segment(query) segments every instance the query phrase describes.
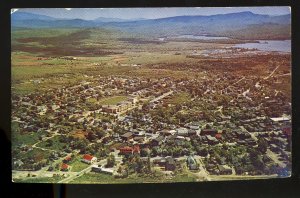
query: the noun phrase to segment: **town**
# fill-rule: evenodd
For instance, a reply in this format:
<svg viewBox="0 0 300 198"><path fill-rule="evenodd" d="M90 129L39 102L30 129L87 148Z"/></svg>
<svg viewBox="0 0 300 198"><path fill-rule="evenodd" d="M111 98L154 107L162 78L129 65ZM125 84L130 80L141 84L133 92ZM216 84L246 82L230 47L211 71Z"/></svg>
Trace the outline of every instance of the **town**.
<svg viewBox="0 0 300 198"><path fill-rule="evenodd" d="M194 175L196 180L215 180L217 175L226 175L232 178L273 175L285 175L290 171L291 123L289 98L279 91L274 90L268 85L280 80L275 74L266 78L262 78L251 76L241 76L237 78L230 73L216 74L208 72L202 72L197 79L173 79L169 77L152 80L127 76L114 76L104 77L84 75L85 80L74 86L51 89L44 93L34 93L27 95L14 97L12 101L13 108L12 119L13 127L21 134L32 133L30 138L37 140L32 144L19 144L13 151L14 160L13 165L15 172L23 171L23 178L29 170L29 175L46 177L57 175L56 182L70 182L90 171L110 174L117 178L126 178L133 174L161 174L171 178L187 169Z"/></svg>

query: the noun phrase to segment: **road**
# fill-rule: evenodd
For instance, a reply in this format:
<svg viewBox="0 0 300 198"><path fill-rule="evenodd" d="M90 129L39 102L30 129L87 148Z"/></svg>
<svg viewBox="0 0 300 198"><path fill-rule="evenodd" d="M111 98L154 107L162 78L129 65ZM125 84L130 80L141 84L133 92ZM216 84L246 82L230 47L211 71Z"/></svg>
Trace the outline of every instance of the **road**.
<svg viewBox="0 0 300 198"><path fill-rule="evenodd" d="M275 77L288 76L292 75L290 74L292 73L285 73L287 74L276 75Z"/></svg>
<svg viewBox="0 0 300 198"><path fill-rule="evenodd" d="M99 166L105 165L107 160L105 159L103 160L101 160L101 161L91 165L84 169L79 172L77 172L77 174L72 175L66 178L59 181L58 183L68 183L76 178L80 177L81 176L85 173L90 172L92 168L92 166L97 165L101 165Z"/></svg>
<svg viewBox="0 0 300 198"><path fill-rule="evenodd" d="M197 174L198 177L201 178L202 178L207 181L211 181L211 179L210 175L205 168L204 164L203 163L202 158L199 156L194 156L195 159L198 160L199 164L200 172L198 173Z"/></svg>
<svg viewBox="0 0 300 198"><path fill-rule="evenodd" d="M261 179L265 179L276 178L279 176L276 174L272 174L274 175L254 175L256 176L248 175L211 175L211 181L215 181L230 180L246 180Z"/></svg>
<svg viewBox="0 0 300 198"><path fill-rule="evenodd" d="M281 65L279 65L270 73L271 74L264 78L264 80L265 80L271 77L279 67Z"/></svg>
<svg viewBox="0 0 300 198"><path fill-rule="evenodd" d="M59 134L58 134L58 130L55 131L53 131L52 135L49 137L44 138L43 140L39 141L32 145L33 148L39 148L43 150L44 150L55 151L53 150L44 148L38 147L36 145L42 142L47 141L47 140L52 138L58 135L61 135Z"/></svg>
<svg viewBox="0 0 300 198"><path fill-rule="evenodd" d="M170 92L165 93L160 96L156 97L156 98L150 101L150 103L153 103L166 97L169 95L173 94L173 91L168 91Z"/></svg>

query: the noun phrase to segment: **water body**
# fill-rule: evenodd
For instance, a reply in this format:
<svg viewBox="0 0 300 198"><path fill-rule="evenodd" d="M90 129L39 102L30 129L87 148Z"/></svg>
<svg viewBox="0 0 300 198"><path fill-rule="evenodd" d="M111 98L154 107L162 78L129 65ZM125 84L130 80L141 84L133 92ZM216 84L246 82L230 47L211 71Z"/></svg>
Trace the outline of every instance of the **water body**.
<svg viewBox="0 0 300 198"><path fill-rule="evenodd" d="M256 49L261 51L265 51L272 52L270 51L279 52L291 52L291 40L259 40L259 43L251 43L237 44L233 47L239 48L250 49Z"/></svg>
<svg viewBox="0 0 300 198"><path fill-rule="evenodd" d="M169 37L172 38L181 38L192 39L207 40L211 40L226 39L231 39L227 37L221 37L209 36L203 35L199 36L193 35L181 35L179 36Z"/></svg>

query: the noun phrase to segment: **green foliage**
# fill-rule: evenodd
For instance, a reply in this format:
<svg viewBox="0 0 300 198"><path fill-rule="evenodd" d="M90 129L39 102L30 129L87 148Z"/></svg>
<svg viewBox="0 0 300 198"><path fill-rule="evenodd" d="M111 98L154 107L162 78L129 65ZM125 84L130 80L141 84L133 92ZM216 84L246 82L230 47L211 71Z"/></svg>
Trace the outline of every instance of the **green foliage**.
<svg viewBox="0 0 300 198"><path fill-rule="evenodd" d="M115 156L112 154L108 156L107 161L106 167L109 168L114 166L115 164Z"/></svg>

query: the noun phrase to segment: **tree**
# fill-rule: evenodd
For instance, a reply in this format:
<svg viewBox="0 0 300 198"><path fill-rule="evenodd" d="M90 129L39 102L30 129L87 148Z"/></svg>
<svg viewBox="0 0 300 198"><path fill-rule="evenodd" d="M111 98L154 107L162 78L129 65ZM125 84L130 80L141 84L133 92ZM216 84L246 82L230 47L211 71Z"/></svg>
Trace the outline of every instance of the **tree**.
<svg viewBox="0 0 300 198"><path fill-rule="evenodd" d="M46 141L46 146L49 147L51 147L53 144L53 140L49 139Z"/></svg>
<svg viewBox="0 0 300 198"><path fill-rule="evenodd" d="M262 139L259 139L258 144L258 148L261 153L264 154L266 153L268 145L266 141Z"/></svg>
<svg viewBox="0 0 300 198"><path fill-rule="evenodd" d="M256 169L263 170L264 164L262 160L261 154L256 150L252 149L251 148L249 153L250 159L254 167L255 165Z"/></svg>
<svg viewBox="0 0 300 198"><path fill-rule="evenodd" d="M91 142L96 139L96 135L91 131L89 133L88 131L87 138L90 142Z"/></svg>
<svg viewBox="0 0 300 198"><path fill-rule="evenodd" d="M112 155L109 155L108 159L107 157L107 162L106 166L107 168L112 167L115 165L115 156L111 154Z"/></svg>
<svg viewBox="0 0 300 198"><path fill-rule="evenodd" d="M141 149L140 153L141 157L145 157L149 155L149 150L147 149Z"/></svg>
<svg viewBox="0 0 300 198"><path fill-rule="evenodd" d="M151 151L152 156L154 156L154 157L158 155L160 155L161 152L160 151L159 147L153 147Z"/></svg>
<svg viewBox="0 0 300 198"><path fill-rule="evenodd" d="M102 130L100 130L96 132L97 137L100 139L105 136L105 132Z"/></svg>
<svg viewBox="0 0 300 198"><path fill-rule="evenodd" d="M171 149L172 150L172 154L174 157L178 157L182 155L182 148L180 147L176 147Z"/></svg>

